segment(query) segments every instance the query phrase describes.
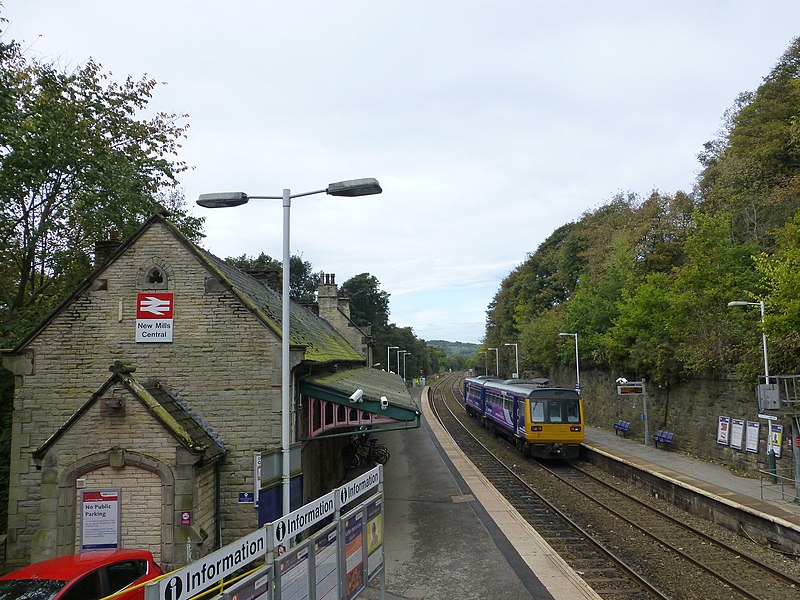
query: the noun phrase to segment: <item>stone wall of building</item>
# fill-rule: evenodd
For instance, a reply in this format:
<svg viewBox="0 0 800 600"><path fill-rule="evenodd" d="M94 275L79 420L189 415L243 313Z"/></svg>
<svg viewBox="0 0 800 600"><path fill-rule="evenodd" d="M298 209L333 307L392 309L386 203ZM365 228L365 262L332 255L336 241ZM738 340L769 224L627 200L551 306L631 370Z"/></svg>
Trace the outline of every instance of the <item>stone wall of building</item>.
<svg viewBox="0 0 800 600"><path fill-rule="evenodd" d="M97 289L85 294L49 323L26 350L31 367L17 369L14 419L12 435L7 567L35 561L52 551L52 540L43 542L54 525L42 517L43 472L36 469L31 455L109 378L109 367L115 359L134 364L139 382L155 376L173 389L223 440L228 453L221 468L220 501L222 545L236 539L257 527L257 516L251 505L238 504L238 492L253 490L253 451L280 447L280 342L220 285L213 285L213 278L193 254L163 226L155 222L130 250L100 273ZM174 337L172 343L135 343L136 293L152 289L145 284L145 274L154 266L161 267L168 281L160 290L174 293ZM99 431L86 429L85 452L107 452L112 441L98 438ZM58 465L68 462L77 449L59 448ZM162 439L151 424L140 434ZM201 510L204 530L209 520L206 507ZM151 456L169 450L165 447L148 449ZM175 463L176 441L171 448L171 463Z"/></svg>

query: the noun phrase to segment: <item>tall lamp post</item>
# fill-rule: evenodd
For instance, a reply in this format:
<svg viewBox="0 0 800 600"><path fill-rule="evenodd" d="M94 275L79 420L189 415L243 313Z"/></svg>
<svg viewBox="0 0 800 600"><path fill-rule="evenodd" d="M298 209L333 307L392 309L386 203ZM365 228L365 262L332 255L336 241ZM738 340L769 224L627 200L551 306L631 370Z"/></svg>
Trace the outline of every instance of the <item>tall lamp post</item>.
<svg viewBox="0 0 800 600"><path fill-rule="evenodd" d="M728 307L746 306L760 306L760 312L762 331L762 341L763 355L765 379L765 383L769 383L769 368L768 364L767 341L765 326L765 310L764 301L755 302L741 301L732 301L727 304Z"/></svg>
<svg viewBox="0 0 800 600"><path fill-rule="evenodd" d="M390 372L390 350L400 348L397 346L390 346L388 347L387 348L387 367L386 369L387 373Z"/></svg>
<svg viewBox="0 0 800 600"><path fill-rule="evenodd" d="M398 371L398 375L400 375L400 358L402 354L403 360L403 366L405 365L405 355L410 351L404 350L400 350L397 354ZM405 383L405 370L403 367L403 373L402 374L403 380Z"/></svg>
<svg viewBox="0 0 800 600"><path fill-rule="evenodd" d="M559 336L570 336L574 337L575 348L576 368L576 390L579 391L581 390L580 379L579 357L578 342L578 333L565 333L561 332L563 333L559 333Z"/></svg>
<svg viewBox="0 0 800 600"><path fill-rule="evenodd" d="M238 206L246 203L251 199L259 199L282 200L283 212L282 316L281 327L282 347L281 428L282 472L282 483L283 515L290 513L290 411L291 407L290 388L290 275L290 206L293 198L325 193L334 196L354 197L367 195L380 194L382 189L374 177L330 183L325 189L296 194L292 194L290 189L283 189L282 196L249 196L243 192L235 192L200 194L196 204L206 208L220 208Z"/></svg>
<svg viewBox="0 0 800 600"><path fill-rule="evenodd" d="M410 352L406 352L403 356L403 377L404 383L406 380L406 357L411 356Z"/></svg>
<svg viewBox="0 0 800 600"><path fill-rule="evenodd" d="M491 351L493 350L495 352L496 356L496 368L495 375L499 377L499 355L498 348L494 347L496 348L488 348L487 350Z"/></svg>
<svg viewBox="0 0 800 600"><path fill-rule="evenodd" d="M513 346L515 350L515 369L514 378L520 378L519 371L519 360L518 347L518 343L505 343L504 346Z"/></svg>
<svg viewBox="0 0 800 600"><path fill-rule="evenodd" d="M765 325L765 309L764 300L758 302L740 301L729 301L727 307L736 307L759 306L762 332L762 343L764 367L765 379L765 384L769 384L769 369L768 362L767 341ZM772 483L777 483L776 470L775 453L771 443L772 431L772 421L768 421L768 456L769 468Z"/></svg>

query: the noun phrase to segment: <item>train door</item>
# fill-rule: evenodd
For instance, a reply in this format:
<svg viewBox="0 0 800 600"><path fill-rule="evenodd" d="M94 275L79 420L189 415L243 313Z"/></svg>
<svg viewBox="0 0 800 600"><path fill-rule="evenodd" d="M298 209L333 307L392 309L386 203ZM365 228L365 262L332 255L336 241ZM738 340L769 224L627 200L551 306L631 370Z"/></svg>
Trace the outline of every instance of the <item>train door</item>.
<svg viewBox="0 0 800 600"><path fill-rule="evenodd" d="M525 398L516 398L516 417L514 422L516 423L516 434L524 439L526 432L526 415L529 410L529 399Z"/></svg>

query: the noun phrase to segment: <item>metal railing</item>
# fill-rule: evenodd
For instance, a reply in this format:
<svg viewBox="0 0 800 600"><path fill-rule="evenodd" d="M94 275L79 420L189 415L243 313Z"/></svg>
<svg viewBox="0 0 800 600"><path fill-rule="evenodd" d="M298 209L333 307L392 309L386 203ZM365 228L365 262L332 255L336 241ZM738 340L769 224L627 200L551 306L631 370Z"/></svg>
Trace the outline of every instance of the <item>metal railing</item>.
<svg viewBox="0 0 800 600"><path fill-rule="evenodd" d="M773 471L759 469L760 487L761 500L774 500L779 499L785 501L800 502L797 491L796 480L791 477L781 475Z"/></svg>

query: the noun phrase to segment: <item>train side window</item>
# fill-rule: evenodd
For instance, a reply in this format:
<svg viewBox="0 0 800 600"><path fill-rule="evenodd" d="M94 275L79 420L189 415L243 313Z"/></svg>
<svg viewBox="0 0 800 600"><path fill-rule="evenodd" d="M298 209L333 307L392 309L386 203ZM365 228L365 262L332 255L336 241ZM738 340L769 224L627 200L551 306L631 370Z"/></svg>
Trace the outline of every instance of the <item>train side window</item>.
<svg viewBox="0 0 800 600"><path fill-rule="evenodd" d="M536 423L540 423L544 422L544 406L543 402L539 401L533 401L532 399L530 407L531 417L531 422Z"/></svg>

